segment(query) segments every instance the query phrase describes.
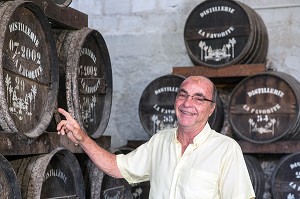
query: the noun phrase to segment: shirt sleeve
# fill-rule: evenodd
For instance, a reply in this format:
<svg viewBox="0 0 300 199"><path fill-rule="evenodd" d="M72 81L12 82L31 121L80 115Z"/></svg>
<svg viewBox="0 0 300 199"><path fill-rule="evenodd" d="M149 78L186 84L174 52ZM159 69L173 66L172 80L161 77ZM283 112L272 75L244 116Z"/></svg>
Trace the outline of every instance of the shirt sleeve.
<svg viewBox="0 0 300 199"><path fill-rule="evenodd" d="M255 198L255 195L250 177L244 158L242 151L239 145L234 141L230 148L228 146L228 153L224 159L224 161L220 183L220 190L222 198L241 199L246 199Z"/></svg>
<svg viewBox="0 0 300 199"><path fill-rule="evenodd" d="M149 180L150 170L151 155L149 151L149 143L145 143L133 151L125 155L123 154L118 154L117 157L117 164L123 177L131 184L134 183L138 183Z"/></svg>

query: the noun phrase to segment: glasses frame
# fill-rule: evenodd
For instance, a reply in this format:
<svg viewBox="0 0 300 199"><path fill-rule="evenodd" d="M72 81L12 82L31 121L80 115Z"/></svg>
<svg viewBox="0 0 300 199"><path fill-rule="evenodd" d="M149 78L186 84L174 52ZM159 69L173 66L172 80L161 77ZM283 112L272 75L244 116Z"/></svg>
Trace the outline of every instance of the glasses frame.
<svg viewBox="0 0 300 199"><path fill-rule="evenodd" d="M212 100L208 99L203 96L199 95L195 94L197 95L190 95L186 93L182 92L178 92L176 96L176 99L180 98L179 94L180 95L185 98L183 99L179 99L182 100L186 100L190 97L192 98L193 102L196 102L200 100L195 100L194 97L198 97L201 98L200 102L209 101L207 102L216 103Z"/></svg>

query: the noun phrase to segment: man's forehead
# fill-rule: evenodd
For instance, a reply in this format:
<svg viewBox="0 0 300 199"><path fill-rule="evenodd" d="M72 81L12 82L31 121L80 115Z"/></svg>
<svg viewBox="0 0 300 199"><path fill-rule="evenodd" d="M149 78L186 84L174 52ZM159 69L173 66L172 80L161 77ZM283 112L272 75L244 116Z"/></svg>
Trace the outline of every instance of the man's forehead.
<svg viewBox="0 0 300 199"><path fill-rule="evenodd" d="M183 82L180 88L180 90L185 90L183 91L189 92L205 94L207 93L207 94L211 93L213 89L213 85L210 82L205 79L197 78L193 79L188 79Z"/></svg>

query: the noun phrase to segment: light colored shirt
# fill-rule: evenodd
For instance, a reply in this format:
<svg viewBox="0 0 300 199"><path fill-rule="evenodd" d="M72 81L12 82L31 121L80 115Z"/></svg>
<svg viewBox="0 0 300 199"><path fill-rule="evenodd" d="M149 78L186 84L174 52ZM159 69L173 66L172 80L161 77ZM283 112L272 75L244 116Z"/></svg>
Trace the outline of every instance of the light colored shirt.
<svg viewBox="0 0 300 199"><path fill-rule="evenodd" d="M244 158L240 147L236 141L229 137L216 132L210 128L208 123L203 130L194 138L193 143L188 146L183 155L181 155L181 145L177 139L177 128L164 130L152 136L149 141L137 148L137 149L126 155L121 154L117 156L117 163L123 177L130 183L137 183L150 180L150 188L149 199L156 199L245 199L254 198L255 194L253 188Z"/></svg>

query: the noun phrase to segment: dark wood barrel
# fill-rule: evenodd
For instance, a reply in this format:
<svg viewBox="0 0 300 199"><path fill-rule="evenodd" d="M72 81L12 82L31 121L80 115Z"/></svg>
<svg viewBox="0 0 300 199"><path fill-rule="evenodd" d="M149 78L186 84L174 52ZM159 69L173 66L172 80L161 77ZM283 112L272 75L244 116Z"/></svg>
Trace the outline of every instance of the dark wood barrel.
<svg viewBox="0 0 300 199"><path fill-rule="evenodd" d="M22 198L25 199L30 198L34 199L45 198L80 198L85 199L85 190L83 177L81 169L79 164L74 154L72 154L69 150L62 148L58 148L49 153L50 154L37 155L20 159L12 160L11 163L13 167L17 174L17 176L21 189Z"/></svg>
<svg viewBox="0 0 300 199"><path fill-rule="evenodd" d="M31 2L16 0L18 1L8 1L1 3L0 8L1 21L0 24L0 53L1 51L0 61L0 122L2 129L8 132L18 132L29 137L36 137L44 132L51 120L55 106L57 97L59 77L57 56L54 39L48 19L40 8L35 4Z"/></svg>
<svg viewBox="0 0 300 199"><path fill-rule="evenodd" d="M244 153L244 157L246 164L250 177L253 187L255 192L256 198L263 198L263 196L265 189L265 175L260 163L256 157L249 155L245 155Z"/></svg>
<svg viewBox="0 0 300 199"><path fill-rule="evenodd" d="M0 199L11 199L15 198L16 199L21 198L21 192L17 179L15 171L14 171L12 166L8 160L2 155L0 153Z"/></svg>
<svg viewBox="0 0 300 199"><path fill-rule="evenodd" d="M92 138L99 138L104 132L107 126L109 119L111 110L112 98L112 74L110 58L105 41L101 34L96 30L88 28L84 28L80 30L56 30L54 34L57 42L56 43L59 61L59 85L58 106L63 108L70 112L73 116Z"/></svg>
<svg viewBox="0 0 300 199"><path fill-rule="evenodd" d="M300 114L299 109L300 95L299 82L292 76L283 72L270 71L257 74L243 79L233 90L230 97L228 105L228 118L234 134L240 139L249 141L255 143L270 143L278 140L291 139L300 139L299 129L300 125L299 114Z"/></svg>
<svg viewBox="0 0 300 199"><path fill-rule="evenodd" d="M185 77L178 75L174 75L170 74L159 77L150 82L144 90L140 99L139 106L139 115L141 123L146 132L150 135L155 134L159 130L177 127L177 120L174 108L174 104L178 90ZM209 119L209 123L214 130L220 131L223 125L224 115L223 103L217 94L216 108L213 114Z"/></svg>
<svg viewBox="0 0 300 199"><path fill-rule="evenodd" d="M300 154L299 152L291 154L287 155L286 155L281 158L276 166L276 167L273 172L271 180L271 186L272 198L275 199L291 198L291 199L295 198L295 199L300 197Z"/></svg>
<svg viewBox="0 0 300 199"><path fill-rule="evenodd" d="M268 35L266 27L261 17L251 8L245 4L238 1L234 1L230 0L226 1L222 0L207 0L196 6L189 15L186 21L184 29L184 39L188 54L192 62L196 65L214 67L222 67L236 64L259 63L265 63L268 49Z"/></svg>
<svg viewBox="0 0 300 199"><path fill-rule="evenodd" d="M131 191L131 187L127 181L125 179L121 178L114 178L106 174L97 168L97 167L89 158L84 165L83 168L84 178L86 190L86 198L105 198L123 198L121 199L133 198ZM111 150L112 153L117 154L122 153L121 151L117 150Z"/></svg>
<svg viewBox="0 0 300 199"><path fill-rule="evenodd" d="M72 2L72 0L53 0L55 4L59 5L57 6L68 7Z"/></svg>

